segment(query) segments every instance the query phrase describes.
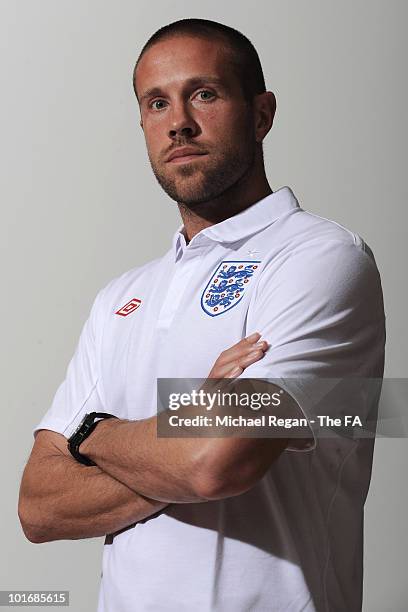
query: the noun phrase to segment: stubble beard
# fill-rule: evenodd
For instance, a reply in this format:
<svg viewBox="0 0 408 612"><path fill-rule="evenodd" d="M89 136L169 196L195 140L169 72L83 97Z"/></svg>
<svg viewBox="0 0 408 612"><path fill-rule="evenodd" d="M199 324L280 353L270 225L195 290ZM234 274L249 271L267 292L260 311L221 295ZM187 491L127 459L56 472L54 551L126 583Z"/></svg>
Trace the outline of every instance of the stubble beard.
<svg viewBox="0 0 408 612"><path fill-rule="evenodd" d="M188 208L192 208L196 205L212 201L218 198L242 179L250 170L253 166L255 161L255 146L251 141L247 141L247 146L239 150L227 149L221 159L209 164L203 159L204 169L198 168L194 162L178 167L176 177L172 176L161 170L160 166L156 164L149 158L152 169L157 181L170 198Z"/></svg>

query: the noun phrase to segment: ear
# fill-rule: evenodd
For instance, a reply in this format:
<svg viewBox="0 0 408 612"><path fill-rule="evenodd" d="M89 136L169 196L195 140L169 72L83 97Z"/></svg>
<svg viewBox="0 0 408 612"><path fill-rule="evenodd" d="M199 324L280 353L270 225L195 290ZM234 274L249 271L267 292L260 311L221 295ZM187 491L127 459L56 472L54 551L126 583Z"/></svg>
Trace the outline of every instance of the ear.
<svg viewBox="0 0 408 612"><path fill-rule="evenodd" d="M264 139L272 127L276 109L276 99L273 92L268 91L263 93L259 94L254 97L255 130L256 141L261 143Z"/></svg>

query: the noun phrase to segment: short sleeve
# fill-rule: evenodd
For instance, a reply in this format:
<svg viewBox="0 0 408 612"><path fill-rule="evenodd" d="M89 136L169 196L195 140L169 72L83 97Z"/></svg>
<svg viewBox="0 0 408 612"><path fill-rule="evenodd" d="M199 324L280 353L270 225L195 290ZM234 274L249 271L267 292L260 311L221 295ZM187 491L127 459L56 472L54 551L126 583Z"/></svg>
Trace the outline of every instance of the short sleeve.
<svg viewBox="0 0 408 612"><path fill-rule="evenodd" d="M333 388L337 381L344 381L352 377L382 377L384 364L385 321L380 277L372 253L362 245L332 239L325 241L313 240L299 246L277 264L273 263L263 271L248 314L247 332L259 331L270 346L263 359L246 368L241 377L276 381L296 402L307 420L313 435L313 443L302 449L294 439L285 450L314 450L318 442L319 422L315 411L322 408L323 396L331 397L331 407L335 407ZM372 405L360 397L354 406L348 405L349 413L365 416L372 413ZM330 412L330 406L325 406L326 411Z"/></svg>
<svg viewBox="0 0 408 612"><path fill-rule="evenodd" d="M52 403L50 407L33 431L34 436L39 429L48 429L62 434L67 438L73 433L85 414L94 411L105 411L99 392L99 379L97 363L97 336L100 317L99 310L102 290L100 291L93 304L88 318L83 326L76 349L67 369L65 378L57 390Z"/></svg>

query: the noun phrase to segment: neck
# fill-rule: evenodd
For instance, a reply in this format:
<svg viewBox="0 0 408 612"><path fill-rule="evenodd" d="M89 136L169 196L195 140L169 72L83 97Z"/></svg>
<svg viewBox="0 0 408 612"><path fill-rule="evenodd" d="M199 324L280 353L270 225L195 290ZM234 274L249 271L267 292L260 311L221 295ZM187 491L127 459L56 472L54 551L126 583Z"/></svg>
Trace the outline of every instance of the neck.
<svg viewBox="0 0 408 612"><path fill-rule="evenodd" d="M180 214L183 222L185 235L187 243L198 233L203 229L221 222L226 219L236 215L273 192L266 177L263 164L258 164L258 168L254 168L248 174L219 196L211 200L196 205L192 208L181 202L178 203Z"/></svg>

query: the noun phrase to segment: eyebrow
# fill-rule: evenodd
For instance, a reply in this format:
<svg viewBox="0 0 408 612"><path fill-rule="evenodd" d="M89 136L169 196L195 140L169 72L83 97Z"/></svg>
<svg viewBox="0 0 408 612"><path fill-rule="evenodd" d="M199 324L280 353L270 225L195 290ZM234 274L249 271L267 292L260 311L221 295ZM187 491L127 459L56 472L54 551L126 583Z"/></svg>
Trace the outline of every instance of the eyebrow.
<svg viewBox="0 0 408 612"><path fill-rule="evenodd" d="M217 85L222 87L225 86L224 81L218 77L203 75L199 75L201 76L193 77L187 80L184 85L184 89L195 87L206 84L212 84ZM159 87L154 87L145 91L138 101L141 103L147 98L163 95L163 89Z"/></svg>

